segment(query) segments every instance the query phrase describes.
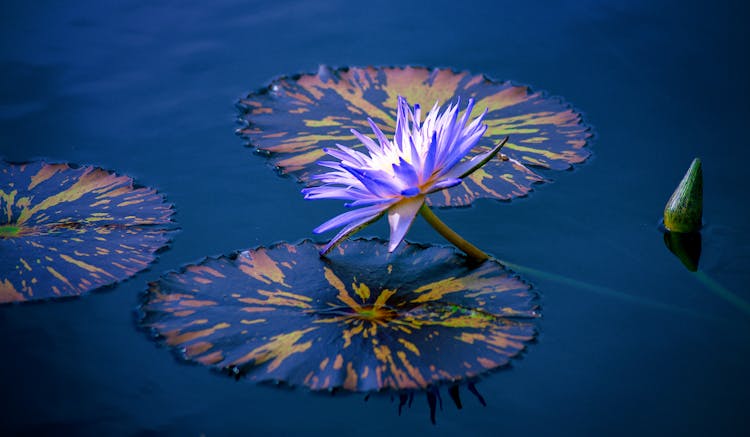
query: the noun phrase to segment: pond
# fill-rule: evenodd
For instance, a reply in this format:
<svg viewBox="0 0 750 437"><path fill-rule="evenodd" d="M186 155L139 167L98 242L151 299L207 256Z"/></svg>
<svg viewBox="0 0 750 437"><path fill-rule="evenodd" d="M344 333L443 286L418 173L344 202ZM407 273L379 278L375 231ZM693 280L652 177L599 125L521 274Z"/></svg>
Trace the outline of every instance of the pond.
<svg viewBox="0 0 750 437"><path fill-rule="evenodd" d="M750 210L745 173L750 154L745 133L748 116L748 12L743 4L664 1L486 2L469 3L373 1L360 4L338 1L219 2L4 2L0 16L0 157L13 162L37 160L95 165L134 177L138 183L158 189L175 207L179 232L150 268L126 281L79 298L0 307L2 435L213 435L304 434L410 435L426 433L609 435L658 434L699 435L744 435L750 430L748 366L750 355ZM335 66L404 65L448 67L521 83L562 97L580 110L596 134L589 145L593 156L570 172L540 172L553 182L537 185L530 196L508 202L481 199L468 208L439 210L441 218L468 240L512 266L536 290L541 311L537 339L510 366L481 378L476 385L487 406L462 387L463 409L457 410L446 393L433 426L426 396L419 396L399 415L399 396L318 393L228 378L201 366L186 364L139 329L137 308L147 283L186 264L248 248L313 237L311 230L342 210L341 201L305 201L293 179L280 176L237 135L237 100L263 87L279 75L317 71L319 63ZM704 223L699 270L693 274L666 248L659 225L664 205L694 157L702 158L704 178ZM445 244L429 225L418 219L406 237L411 242ZM382 220L360 234L387 237L387 224Z"/></svg>

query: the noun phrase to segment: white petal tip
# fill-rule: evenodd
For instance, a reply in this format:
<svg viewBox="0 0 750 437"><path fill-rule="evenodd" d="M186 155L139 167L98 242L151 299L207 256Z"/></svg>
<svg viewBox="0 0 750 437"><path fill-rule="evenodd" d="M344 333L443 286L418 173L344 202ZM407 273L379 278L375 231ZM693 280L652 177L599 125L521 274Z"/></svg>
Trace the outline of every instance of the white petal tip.
<svg viewBox="0 0 750 437"><path fill-rule="evenodd" d="M388 251L390 253L394 252L398 247L400 245L401 241L397 241L399 242L389 242Z"/></svg>

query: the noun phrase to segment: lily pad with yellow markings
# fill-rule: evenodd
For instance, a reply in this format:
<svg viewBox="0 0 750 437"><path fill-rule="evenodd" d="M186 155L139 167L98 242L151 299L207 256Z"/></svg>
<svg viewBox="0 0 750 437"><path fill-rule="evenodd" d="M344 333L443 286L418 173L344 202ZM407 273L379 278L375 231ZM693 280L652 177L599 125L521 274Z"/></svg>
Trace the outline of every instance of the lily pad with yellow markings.
<svg viewBox="0 0 750 437"><path fill-rule="evenodd" d="M164 343L177 349L183 358L259 381L282 381L292 385L303 385L315 390L341 388L355 392L385 389L420 389L442 382L463 380L507 364L535 335L536 308L530 287L493 260L474 267L452 248L406 244L390 255L385 241L360 239L342 243L327 259L319 257L320 246L309 241L294 245L283 243L242 252L234 256L208 260L165 275L158 281L150 284L143 306L143 325L155 331Z"/></svg>
<svg viewBox="0 0 750 437"><path fill-rule="evenodd" d="M395 131L398 96L403 96L412 104L420 104L426 111L437 102L444 105L459 98L477 100L471 119L487 109L487 131L476 149L477 154L487 151L508 135L510 139L502 150L508 159L497 158L465 179L464 183L452 189L433 194L428 203L437 206L453 206L468 205L478 198L510 199L526 195L534 183L546 180L532 168L564 170L585 160L590 154L586 146L591 134L588 127L583 124L581 115L561 100L510 82L495 82L484 76L444 69L431 69L419 67L353 67L334 70L323 65L317 73L277 78L270 86L239 101L240 120L246 125L237 132L247 139L253 147L269 153L272 161L283 173L296 176L300 181L310 184L312 176L327 170L315 163L324 156L323 148L340 144L350 147L363 147L350 131L371 132L366 118L370 117L390 139Z"/></svg>
<svg viewBox="0 0 750 437"><path fill-rule="evenodd" d="M42 162L15 164L0 162L0 303L24 301L73 296L128 278L146 267L155 257L154 252L168 243L173 210L154 189L133 186L133 179L90 166L74 168L66 164L49 164Z"/></svg>

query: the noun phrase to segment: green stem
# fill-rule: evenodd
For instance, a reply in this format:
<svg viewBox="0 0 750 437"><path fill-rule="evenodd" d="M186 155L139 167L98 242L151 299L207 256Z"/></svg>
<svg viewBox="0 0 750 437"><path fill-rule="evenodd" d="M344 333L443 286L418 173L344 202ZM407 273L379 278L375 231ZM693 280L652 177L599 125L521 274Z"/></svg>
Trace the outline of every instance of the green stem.
<svg viewBox="0 0 750 437"><path fill-rule="evenodd" d="M458 248L464 252L470 257L478 261L484 261L490 258L488 255L464 239L460 236L437 217L425 202L421 207L419 211L423 218L441 235Z"/></svg>
<svg viewBox="0 0 750 437"><path fill-rule="evenodd" d="M672 305L647 298L626 293L602 286L588 283L572 278L520 265L504 260L497 260L502 264L518 273L539 277L547 280L583 290L618 299L635 304L685 315L701 319L717 322L724 322L724 320L699 312L693 310Z"/></svg>
<svg viewBox="0 0 750 437"><path fill-rule="evenodd" d="M750 315L750 303L723 286L715 280L702 271L698 271L693 274L704 286L721 298L732 304L746 315Z"/></svg>

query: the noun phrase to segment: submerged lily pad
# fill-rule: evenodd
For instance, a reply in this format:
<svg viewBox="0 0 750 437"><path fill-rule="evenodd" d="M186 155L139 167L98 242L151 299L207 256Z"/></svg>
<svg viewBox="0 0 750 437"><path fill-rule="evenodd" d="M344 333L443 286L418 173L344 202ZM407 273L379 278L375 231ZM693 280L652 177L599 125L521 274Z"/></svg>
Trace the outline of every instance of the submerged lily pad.
<svg viewBox="0 0 750 437"><path fill-rule="evenodd" d="M342 243L328 259L319 257L320 245L307 241L294 245L282 243L269 247L245 251L233 257L222 257L186 267L182 272L171 272L151 284L143 305L143 325L152 328L167 345L177 348L183 358L259 381L282 381L315 389L343 388L354 392L387 389L421 389L440 382L462 380L506 364L536 335L533 319L537 314L530 287L493 260L473 267L451 248L408 244L389 255L386 243L376 240L355 240Z"/></svg>
<svg viewBox="0 0 750 437"><path fill-rule="evenodd" d="M240 100L241 119L247 126L237 131L259 150L269 152L273 163L284 173L293 175L303 182L311 183L311 176L326 171L315 163L324 156L323 147L331 147L337 143L352 147L362 147L350 131L353 127L363 133L371 132L366 120L369 116L389 137L394 134L398 95L404 96L412 104L419 104L427 110L438 100L442 106L458 97L462 99L474 98L477 102L471 118L478 116L486 107L489 111L485 119L488 128L475 153L485 152L508 135L510 139L503 149L508 159L495 159L465 179L464 183L452 189L433 194L428 201L434 206L451 206L468 205L478 198L492 198L505 200L526 195L534 184L545 179L529 167L564 170L584 160L591 154L585 147L591 134L578 113L561 100L510 82L495 82L483 76L447 69L371 67L354 67L335 70L322 66L317 73L277 78L269 87Z"/></svg>
<svg viewBox="0 0 750 437"><path fill-rule="evenodd" d="M154 189L133 187L133 179L90 166L74 168L66 164L49 164L41 162L14 164L0 162L0 303L73 296L128 278L146 267L155 257L154 252L168 243L170 219L173 210Z"/></svg>

